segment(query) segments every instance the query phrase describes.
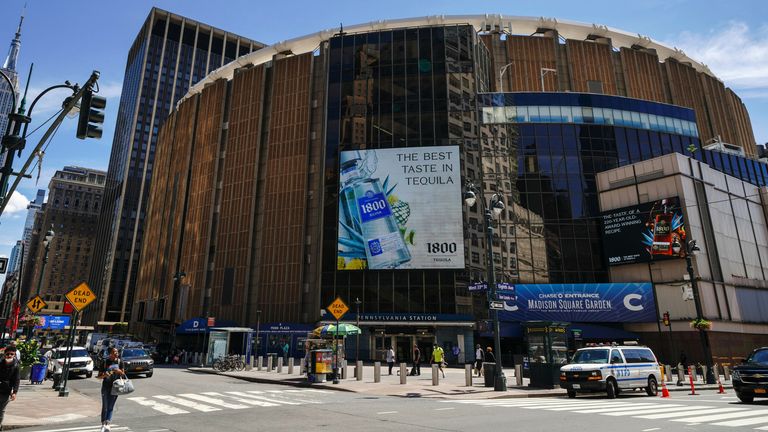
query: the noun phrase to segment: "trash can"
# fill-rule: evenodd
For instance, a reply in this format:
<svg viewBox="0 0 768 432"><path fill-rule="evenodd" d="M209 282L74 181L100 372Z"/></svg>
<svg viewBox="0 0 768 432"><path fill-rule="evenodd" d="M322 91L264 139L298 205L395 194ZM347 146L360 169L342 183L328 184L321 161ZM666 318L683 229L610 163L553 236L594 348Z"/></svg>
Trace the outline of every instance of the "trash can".
<svg viewBox="0 0 768 432"><path fill-rule="evenodd" d="M31 371L30 380L31 384L40 384L44 381L46 376L47 368L46 364L35 364L31 366Z"/></svg>
<svg viewBox="0 0 768 432"><path fill-rule="evenodd" d="M496 364L489 362L483 362L484 386L486 387L494 387Z"/></svg>

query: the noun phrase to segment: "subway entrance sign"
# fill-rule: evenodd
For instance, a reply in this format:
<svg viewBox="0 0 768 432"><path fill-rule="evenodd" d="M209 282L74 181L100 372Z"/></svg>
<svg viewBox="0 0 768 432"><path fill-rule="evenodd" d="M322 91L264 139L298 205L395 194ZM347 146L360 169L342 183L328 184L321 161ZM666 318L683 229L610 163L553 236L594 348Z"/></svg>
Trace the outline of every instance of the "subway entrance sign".
<svg viewBox="0 0 768 432"><path fill-rule="evenodd" d="M73 289L66 294L66 299L70 302L78 313L96 299L96 295L92 292L87 284L83 282Z"/></svg>

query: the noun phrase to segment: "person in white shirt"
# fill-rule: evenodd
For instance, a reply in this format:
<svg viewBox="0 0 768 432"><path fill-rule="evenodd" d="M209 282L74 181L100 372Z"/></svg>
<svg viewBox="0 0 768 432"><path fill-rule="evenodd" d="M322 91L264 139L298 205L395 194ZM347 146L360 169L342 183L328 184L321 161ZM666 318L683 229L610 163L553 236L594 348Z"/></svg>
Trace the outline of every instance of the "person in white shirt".
<svg viewBox="0 0 768 432"><path fill-rule="evenodd" d="M386 360L388 365L389 373L389 375L392 375L392 370L395 363L395 353L391 345L388 349L386 356Z"/></svg>
<svg viewBox="0 0 768 432"><path fill-rule="evenodd" d="M478 377L482 376L483 372L482 367L484 357L484 353L480 344L476 344L475 361L475 368L477 372Z"/></svg>

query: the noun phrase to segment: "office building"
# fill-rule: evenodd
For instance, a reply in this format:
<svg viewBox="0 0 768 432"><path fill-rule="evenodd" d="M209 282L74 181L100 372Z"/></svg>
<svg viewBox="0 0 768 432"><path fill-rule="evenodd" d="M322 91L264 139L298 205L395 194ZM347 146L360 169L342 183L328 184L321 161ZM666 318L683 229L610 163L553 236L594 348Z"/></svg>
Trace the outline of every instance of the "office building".
<svg viewBox="0 0 768 432"><path fill-rule="evenodd" d="M155 171L154 164L158 131L177 102L193 84L235 59L263 46L259 43L158 8L153 7L128 52L125 74L108 170L105 192L105 207L99 222L95 258L90 274L89 283L99 297L98 303L92 305L86 315L86 322L93 324L99 321L125 321L130 313L145 229L144 223L150 185Z"/></svg>

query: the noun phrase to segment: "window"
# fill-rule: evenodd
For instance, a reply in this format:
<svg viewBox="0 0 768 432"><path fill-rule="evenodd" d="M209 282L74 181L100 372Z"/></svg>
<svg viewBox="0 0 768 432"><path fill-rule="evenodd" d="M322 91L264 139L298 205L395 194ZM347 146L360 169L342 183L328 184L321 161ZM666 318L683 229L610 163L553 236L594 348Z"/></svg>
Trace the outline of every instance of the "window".
<svg viewBox="0 0 768 432"><path fill-rule="evenodd" d="M623 352L627 363L651 363L656 361L650 349L642 348L638 348L636 349L624 349Z"/></svg>
<svg viewBox="0 0 768 432"><path fill-rule="evenodd" d="M588 80L587 83L588 92L591 93L595 93L602 94L603 92L603 85L602 81Z"/></svg>

